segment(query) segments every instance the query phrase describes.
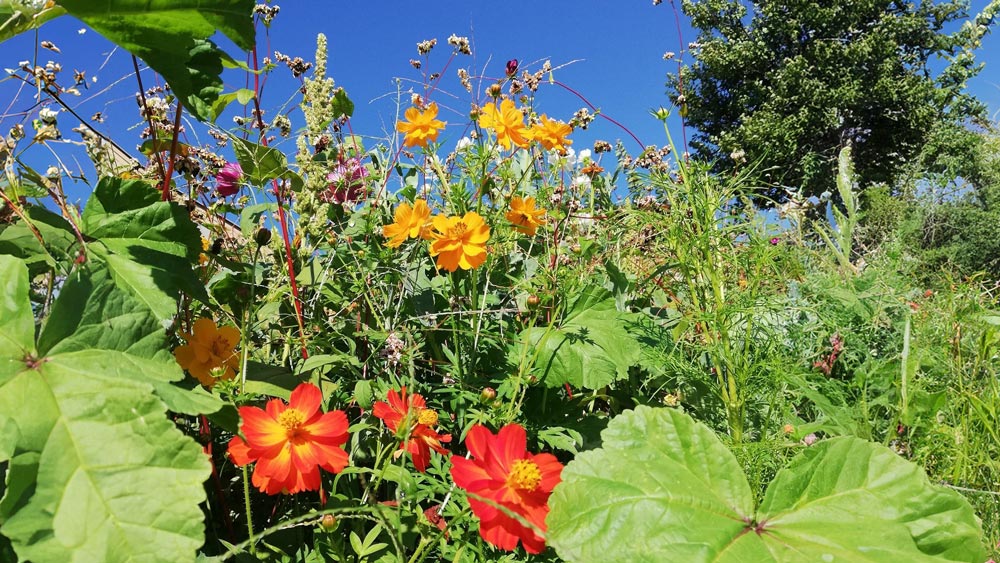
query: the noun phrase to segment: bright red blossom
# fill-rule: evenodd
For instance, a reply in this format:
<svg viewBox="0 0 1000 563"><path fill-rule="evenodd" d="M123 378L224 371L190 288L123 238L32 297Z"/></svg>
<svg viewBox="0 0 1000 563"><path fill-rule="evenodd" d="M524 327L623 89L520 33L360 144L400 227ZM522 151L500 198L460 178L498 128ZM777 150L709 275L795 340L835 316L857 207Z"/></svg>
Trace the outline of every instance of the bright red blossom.
<svg viewBox="0 0 1000 563"><path fill-rule="evenodd" d="M433 427L437 424L438 418L437 412L426 407L425 399L419 394L408 394L405 385L398 394L395 390L389 390L387 394L388 403L379 401L374 404L373 411L374 415L382 420L401 440L399 455L404 450L410 453L417 471L425 472L429 462L431 449L445 455L449 452L440 444L451 441L451 436L439 434Z"/></svg>
<svg viewBox="0 0 1000 563"><path fill-rule="evenodd" d="M526 448L526 434L524 428L516 424L508 424L495 435L482 425L475 425L470 430L465 442L472 457L468 459L453 455L451 473L455 484L469 492L468 501L473 512L480 520L480 534L488 542L504 550L513 551L520 540L528 553L541 553L545 548L545 539L535 531L500 509L498 505L520 516L541 532L546 530L545 520L549 511L547 503L553 488L560 482L563 466L552 454L530 454Z"/></svg>
<svg viewBox="0 0 1000 563"><path fill-rule="evenodd" d="M345 413L339 410L325 413L321 411L322 394L316 386L304 382L293 390L287 405L281 399L271 399L264 409L250 406L239 407L242 423L241 430L245 440L237 436L229 443L228 452L235 464L242 466L256 461L252 478L252 484L267 494L294 493L309 490L318 490L321 484L319 467L337 474L348 465L348 453L341 447L348 439L348 422Z"/></svg>

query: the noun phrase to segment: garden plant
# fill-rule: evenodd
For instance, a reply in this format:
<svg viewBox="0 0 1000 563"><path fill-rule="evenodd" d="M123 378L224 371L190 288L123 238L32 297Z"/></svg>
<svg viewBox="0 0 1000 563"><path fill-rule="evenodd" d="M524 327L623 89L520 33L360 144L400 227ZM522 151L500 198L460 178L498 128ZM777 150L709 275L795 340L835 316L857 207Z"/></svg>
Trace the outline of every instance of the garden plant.
<svg viewBox="0 0 1000 563"><path fill-rule="evenodd" d="M777 18L775 3L681 2L659 7L693 15L705 52L677 71L648 120L663 123L662 144L645 146L545 61L477 67L467 37L421 40L389 132L355 131L351 118L365 109L329 76L327 36L318 36L308 62L270 49L271 27L285 25L276 5L245 0L176 1L0 0L0 42L25 33L36 36L43 51L5 71L27 112L0 120L0 561L44 563L272 561L289 562L635 562L988 561L1000 542L1000 255L985 240L997 232L1000 154L996 125L959 83L975 74L974 47L989 31L1000 1L971 16L956 3L825 2L858 15L849 22L810 3L792 3L797 20ZM770 129L792 102L781 98L740 123L738 106L720 107L718 80L789 92L770 80L734 75L731 63L763 44L780 53L765 25L734 45L724 35L757 20L856 35L883 4L890 5L868 46L849 60L819 49L845 87L825 85L855 102L864 77L849 65L883 57L886 76L911 79L902 102L906 128L839 136L813 113L793 131ZM128 53L135 67L134 128L111 135L73 109L87 75L70 77L43 25L56 18L75 18ZM934 49L958 59L944 83L918 79ZM700 131L694 155L670 124L690 114ZM580 140L597 118L618 126L622 140ZM270 76L291 71L301 88L279 94L263 86ZM583 105L567 109L545 103L551 92L569 92ZM961 176L973 186L947 198L934 190ZM64 162L68 150L88 158L85 175ZM952 22L966 22L947 44L936 35ZM83 185L87 193L79 206L67 192Z"/></svg>

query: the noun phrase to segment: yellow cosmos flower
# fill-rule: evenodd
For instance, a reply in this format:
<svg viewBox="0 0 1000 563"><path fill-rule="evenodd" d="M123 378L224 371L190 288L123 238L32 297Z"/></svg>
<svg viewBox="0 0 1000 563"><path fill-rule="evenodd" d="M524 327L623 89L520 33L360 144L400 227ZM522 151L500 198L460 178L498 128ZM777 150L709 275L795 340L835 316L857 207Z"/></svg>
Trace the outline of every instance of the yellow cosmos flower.
<svg viewBox="0 0 1000 563"><path fill-rule="evenodd" d="M437 266L450 272L454 272L457 268L466 269L475 268L484 263L487 255L485 246L490 236L490 230L480 215L474 212L468 212L463 217L439 215L434 217L433 224L435 231L430 234L433 240L430 250L430 256L437 256Z"/></svg>
<svg viewBox="0 0 1000 563"><path fill-rule="evenodd" d="M510 210L505 215L506 219L514 224L516 230L522 233L533 236L536 233L537 227L546 223L545 217L546 211L536 207L536 200L532 197L523 198L519 197L512 197L510 204Z"/></svg>
<svg viewBox="0 0 1000 563"><path fill-rule="evenodd" d="M493 102L482 108L478 121L479 126L494 131L500 144L506 149L510 149L512 143L519 147L526 148L529 143L528 131L524 123L524 113L516 108L514 102L508 99L502 101L499 110Z"/></svg>
<svg viewBox="0 0 1000 563"><path fill-rule="evenodd" d="M530 138L539 142L547 150L557 149L562 155L566 150L567 146L572 144L572 140L566 138L572 131L572 127L565 123L554 120L550 120L544 113L540 118L540 123L534 125L529 129L528 134Z"/></svg>
<svg viewBox="0 0 1000 563"><path fill-rule="evenodd" d="M398 247L409 238L429 238L425 228L430 220L430 210L425 200L417 199L412 207L406 202L400 203L397 207L394 214L395 223L383 226L383 236L389 239L386 243L387 246L394 248Z"/></svg>
<svg viewBox="0 0 1000 563"><path fill-rule="evenodd" d="M409 147L416 146L425 147L429 141L436 141L439 132L445 127L446 123L436 119L438 112L438 107L435 103L431 103L424 112L414 107L408 108L405 113L405 121L397 121L397 130L405 134L404 141L404 146Z"/></svg>
<svg viewBox="0 0 1000 563"><path fill-rule="evenodd" d="M220 379L229 380L234 378L239 368L239 357L235 350L240 341L240 330L230 326L217 327L215 321L209 318L200 318L194 323L192 334L183 333L179 335L188 343L174 349L174 355L179 365L197 379L206 387L210 388Z"/></svg>

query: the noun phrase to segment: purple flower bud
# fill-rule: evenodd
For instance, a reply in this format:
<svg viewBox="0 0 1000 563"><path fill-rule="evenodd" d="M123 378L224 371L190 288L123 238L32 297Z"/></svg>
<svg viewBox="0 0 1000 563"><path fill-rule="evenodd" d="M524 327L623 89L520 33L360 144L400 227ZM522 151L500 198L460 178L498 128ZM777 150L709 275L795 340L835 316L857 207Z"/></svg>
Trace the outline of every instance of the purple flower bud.
<svg viewBox="0 0 1000 563"><path fill-rule="evenodd" d="M511 76L515 75L518 69L518 59L512 59L507 61L506 66L506 72L507 76Z"/></svg>

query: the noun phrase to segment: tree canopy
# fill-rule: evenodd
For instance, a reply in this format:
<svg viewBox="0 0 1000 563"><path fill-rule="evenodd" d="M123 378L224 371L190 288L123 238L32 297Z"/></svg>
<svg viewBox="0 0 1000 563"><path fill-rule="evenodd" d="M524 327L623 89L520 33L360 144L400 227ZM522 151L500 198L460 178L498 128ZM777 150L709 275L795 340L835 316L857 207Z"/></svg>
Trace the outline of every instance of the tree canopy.
<svg viewBox="0 0 1000 563"><path fill-rule="evenodd" d="M745 2L738 0L684 0L682 6L700 35L689 47L694 61L669 78L670 95L698 132L691 144L700 155L714 160L720 171L747 163L760 164L765 195L781 200L789 189L800 189L803 195L816 195L833 187L838 150L851 143L858 175L865 184L883 182L892 185L902 171L921 153L931 131L945 124L961 126L984 118L986 107L965 91L966 81L982 69L972 53L1000 10L1000 0L995 0L979 15L970 19L966 3L960 0L907 2L891 0L806 0Z"/></svg>

